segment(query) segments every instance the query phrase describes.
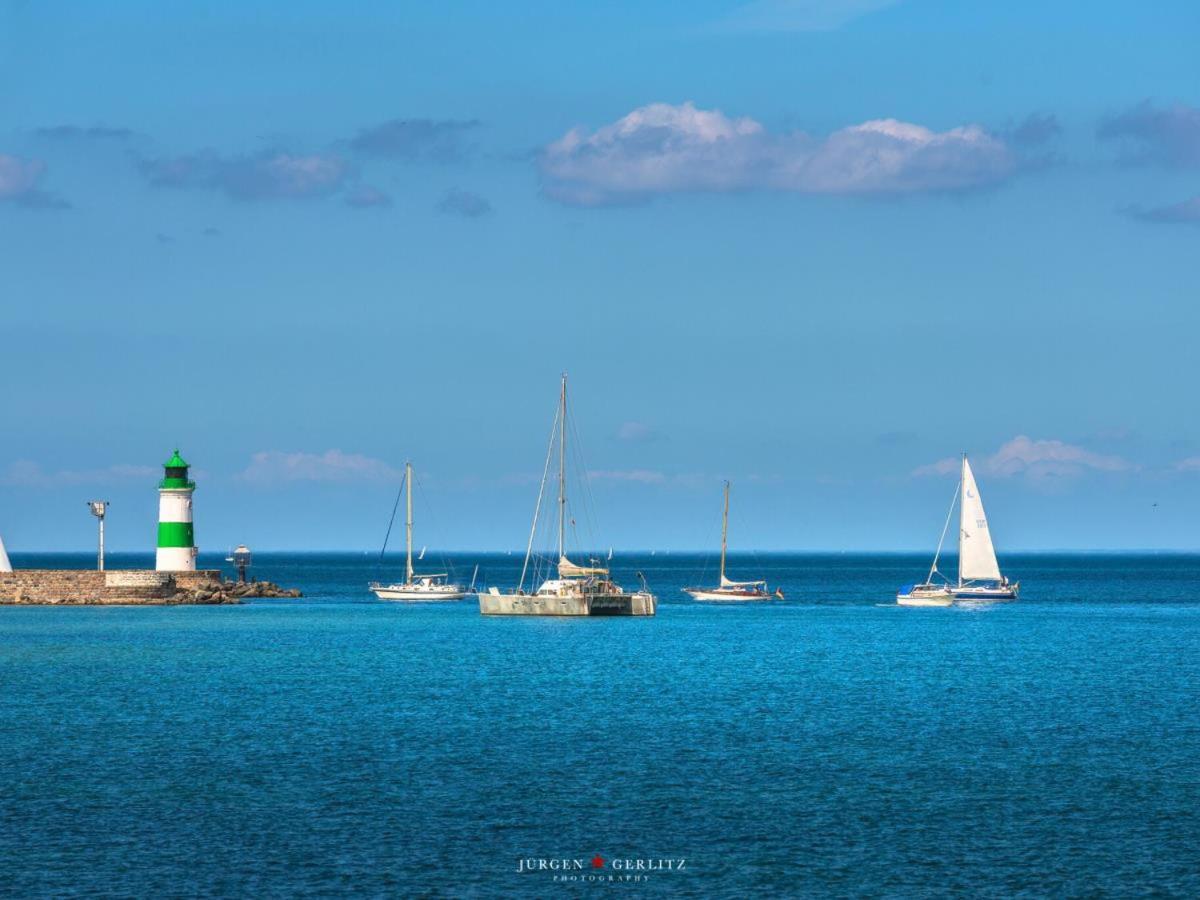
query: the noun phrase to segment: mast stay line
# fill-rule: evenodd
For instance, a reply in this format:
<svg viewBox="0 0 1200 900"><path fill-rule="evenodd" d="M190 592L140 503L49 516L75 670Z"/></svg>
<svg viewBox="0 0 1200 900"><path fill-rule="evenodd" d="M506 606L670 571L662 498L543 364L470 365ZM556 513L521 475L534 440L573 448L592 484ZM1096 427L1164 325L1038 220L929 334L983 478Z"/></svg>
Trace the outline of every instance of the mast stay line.
<svg viewBox="0 0 1200 900"><path fill-rule="evenodd" d="M404 482L402 481L396 497L381 551L379 559L379 567L382 568L388 543L398 509L400 500L403 494L404 488Z"/></svg>
<svg viewBox="0 0 1200 900"><path fill-rule="evenodd" d="M518 593L522 592L524 580L526 576L529 563L546 482L553 453L555 435L559 424L559 410L556 405L556 413L554 422L552 426L543 473L535 508L528 544L518 588Z"/></svg>
<svg viewBox="0 0 1200 900"><path fill-rule="evenodd" d="M957 486L949 508L943 529L926 583L931 585L933 576L937 571L937 565L951 518L961 489L962 484L960 480Z"/></svg>

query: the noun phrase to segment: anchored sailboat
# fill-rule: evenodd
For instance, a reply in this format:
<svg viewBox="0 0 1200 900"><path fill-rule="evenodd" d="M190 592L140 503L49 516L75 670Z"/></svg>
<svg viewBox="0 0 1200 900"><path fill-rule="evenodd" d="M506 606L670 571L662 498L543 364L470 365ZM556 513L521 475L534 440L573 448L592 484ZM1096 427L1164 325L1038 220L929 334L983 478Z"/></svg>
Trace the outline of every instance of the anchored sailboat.
<svg viewBox="0 0 1200 900"><path fill-rule="evenodd" d="M505 593L494 587L479 593L480 613L487 615L584 616L616 615L623 616L654 616L658 600L645 587L644 578L642 590L627 592L611 580L608 568L600 565L601 560L592 558L586 566L571 561L566 554L565 533L567 514L566 474L567 398L567 376L562 376L559 407L552 432L520 580L515 592ZM532 594L524 592L524 583L529 570L541 507L556 441L558 446L558 478L557 577L548 579Z"/></svg>
<svg viewBox="0 0 1200 900"><path fill-rule="evenodd" d="M456 601L465 598L470 592L458 584L448 583L446 573L416 574L413 565L413 537L412 464L406 461L404 490L406 501L406 574L404 582L388 584L373 582L368 587L379 599L415 602L444 601ZM387 544L387 537L380 555L381 563ZM425 554L422 547L421 558ZM393 522L395 513L393 509Z"/></svg>
<svg viewBox="0 0 1200 900"><path fill-rule="evenodd" d="M924 584L905 587L897 595L897 604L912 606L947 606L957 599L1016 600L1020 583L1011 583L1001 573L978 488L966 454L963 454L961 473L931 568ZM951 584L936 567L956 502L959 502L959 563L957 584ZM934 582L934 575L942 577L940 582Z"/></svg>
<svg viewBox="0 0 1200 900"><path fill-rule="evenodd" d="M696 600L707 601L746 601L769 600L772 596L767 590L766 580L750 581L734 581L726 578L726 564L730 481L724 481L724 502L722 522L721 554L718 586L709 588L695 587L686 587L682 590ZM783 600L782 590L777 589L774 596Z"/></svg>

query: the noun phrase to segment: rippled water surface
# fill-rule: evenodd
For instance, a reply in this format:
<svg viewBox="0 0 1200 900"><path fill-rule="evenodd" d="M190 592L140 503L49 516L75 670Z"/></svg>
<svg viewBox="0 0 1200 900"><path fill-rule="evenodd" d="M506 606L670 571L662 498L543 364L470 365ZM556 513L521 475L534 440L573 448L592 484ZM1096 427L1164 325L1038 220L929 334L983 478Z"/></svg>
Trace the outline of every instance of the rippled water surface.
<svg viewBox="0 0 1200 900"><path fill-rule="evenodd" d="M1200 895L1200 557L1032 555L1001 560L1023 587L1019 603L946 609L900 609L891 604L896 588L923 576L926 559L901 556L766 556L735 559L735 575L767 578L788 594L783 603L730 606L693 604L678 589L703 577L706 561L690 555L618 556L613 569L628 587L640 570L662 599L657 619L482 619L473 602L418 607L375 602L364 586L376 574L373 558L347 555L259 556L257 574L305 590L306 598L226 607L0 608L0 894L43 895L311 894L537 896L604 889L585 880L558 885L550 872L517 873L520 859L582 859L588 867L574 878L616 875L612 860L686 859L683 871L650 871L630 891L732 897L752 895ZM518 556L478 557L487 584L515 581ZM16 565L86 565L84 558L13 558ZM476 556L449 561L469 580Z"/></svg>

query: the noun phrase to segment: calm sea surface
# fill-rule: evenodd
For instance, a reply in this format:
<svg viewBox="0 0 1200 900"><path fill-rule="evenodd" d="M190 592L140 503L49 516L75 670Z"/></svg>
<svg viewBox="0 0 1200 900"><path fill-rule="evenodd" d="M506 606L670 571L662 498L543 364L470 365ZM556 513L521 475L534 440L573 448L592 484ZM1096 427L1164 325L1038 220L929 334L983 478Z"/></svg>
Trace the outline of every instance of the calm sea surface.
<svg viewBox="0 0 1200 900"><path fill-rule="evenodd" d="M612 887L580 880L556 884L552 871L517 873L521 858L583 859L589 868L570 877L614 876L613 860L687 859L683 871L651 871L624 892L702 896L796 895L877 896L1200 896L1200 556L1007 555L1001 564L1024 585L1020 603L952 609L900 609L891 604L897 588L924 576L924 556L777 555L735 558L734 576L764 577L787 592L786 602L738 607L693 603L679 589L702 575L704 560L689 555L616 556L613 571L629 587L641 570L662 600L657 619L482 619L473 601L425 607L380 603L364 590L377 571L373 556L261 554L256 574L305 590L306 598L229 607L0 608L0 895L316 895L571 896ZM466 580L478 559L487 584L512 584L520 556L454 557ZM84 566L88 558L14 556L15 565ZM149 557L110 557L110 566L150 564Z"/></svg>

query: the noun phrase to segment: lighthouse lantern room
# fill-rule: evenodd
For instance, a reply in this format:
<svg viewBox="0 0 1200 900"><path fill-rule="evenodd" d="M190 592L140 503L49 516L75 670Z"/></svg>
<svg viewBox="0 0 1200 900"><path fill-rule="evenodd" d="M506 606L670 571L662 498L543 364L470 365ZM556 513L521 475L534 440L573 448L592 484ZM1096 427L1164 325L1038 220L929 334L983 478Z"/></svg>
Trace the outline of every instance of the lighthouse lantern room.
<svg viewBox="0 0 1200 900"><path fill-rule="evenodd" d="M161 571L192 571L196 569L197 550L194 541L192 497L196 484L188 478L189 464L184 461L177 450L164 465L164 476L159 486L160 501L156 559L156 570Z"/></svg>

